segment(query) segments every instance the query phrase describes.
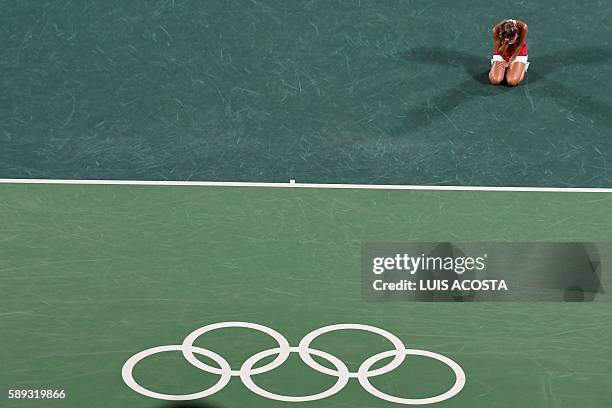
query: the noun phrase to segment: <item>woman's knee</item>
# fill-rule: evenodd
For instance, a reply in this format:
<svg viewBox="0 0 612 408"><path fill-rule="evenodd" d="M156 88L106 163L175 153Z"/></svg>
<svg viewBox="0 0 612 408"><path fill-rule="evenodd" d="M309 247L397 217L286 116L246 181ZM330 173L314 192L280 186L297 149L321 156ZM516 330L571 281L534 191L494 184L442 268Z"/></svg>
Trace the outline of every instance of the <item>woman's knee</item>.
<svg viewBox="0 0 612 408"><path fill-rule="evenodd" d="M507 81L508 85L513 86L518 86L522 82L524 78L525 68L525 64L516 62L512 65L507 74Z"/></svg>
<svg viewBox="0 0 612 408"><path fill-rule="evenodd" d="M506 69L505 65L501 62L497 61L493 61L489 74L489 80L491 84L496 85L500 84L503 81L506 74Z"/></svg>
<svg viewBox="0 0 612 408"><path fill-rule="evenodd" d="M494 66L489 73L489 80L491 84L496 85L500 84L503 81L504 77L504 71L500 69L496 69Z"/></svg>
<svg viewBox="0 0 612 408"><path fill-rule="evenodd" d="M522 73L509 73L506 79L509 86L513 86L513 87L517 86L522 82L523 78L523 77Z"/></svg>

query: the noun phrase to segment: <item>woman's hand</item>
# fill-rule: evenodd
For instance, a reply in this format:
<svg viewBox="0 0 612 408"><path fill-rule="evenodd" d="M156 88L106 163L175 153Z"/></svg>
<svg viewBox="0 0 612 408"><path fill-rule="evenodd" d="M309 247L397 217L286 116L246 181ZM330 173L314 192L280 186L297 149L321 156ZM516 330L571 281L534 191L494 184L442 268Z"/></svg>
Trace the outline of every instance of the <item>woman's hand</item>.
<svg viewBox="0 0 612 408"><path fill-rule="evenodd" d="M500 54L502 54L506 52L509 46L509 43L504 41L502 41L497 49Z"/></svg>

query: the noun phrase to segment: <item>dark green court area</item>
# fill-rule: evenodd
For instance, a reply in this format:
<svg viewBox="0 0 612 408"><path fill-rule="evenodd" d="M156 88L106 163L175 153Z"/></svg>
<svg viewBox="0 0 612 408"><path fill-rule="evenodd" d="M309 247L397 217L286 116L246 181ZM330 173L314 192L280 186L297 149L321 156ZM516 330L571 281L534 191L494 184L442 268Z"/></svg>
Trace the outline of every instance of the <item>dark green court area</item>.
<svg viewBox="0 0 612 408"><path fill-rule="evenodd" d="M612 126L611 43L606 33L612 16L612 6L607 2L535 1L520 2L359 0L345 1L216 0L204 1L98 1L52 2L0 1L0 178L160 179L226 181L254 181L336 183L610 187L612 178ZM491 27L504 18L519 18L529 23L530 69L525 83L518 88L492 87L486 83L491 51Z"/></svg>

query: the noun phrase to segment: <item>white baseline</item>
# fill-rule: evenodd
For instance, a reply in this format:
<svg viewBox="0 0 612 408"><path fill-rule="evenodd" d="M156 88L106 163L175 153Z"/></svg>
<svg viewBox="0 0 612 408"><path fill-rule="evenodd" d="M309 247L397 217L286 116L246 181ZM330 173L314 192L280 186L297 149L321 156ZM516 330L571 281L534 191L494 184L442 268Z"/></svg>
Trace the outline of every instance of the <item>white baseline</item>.
<svg viewBox="0 0 612 408"><path fill-rule="evenodd" d="M295 188L318 189L349 189L372 190L410 190L433 191L474 191L497 192L538 192L561 193L612 193L612 188L534 187L475 186L412 185L357 184L298 183L293 180L287 183L271 182L231 182L209 181L181 181L159 180L103 180L71 179L21 179L1 178L0 184L37 184L60 185L116 185L139 186L174 186L197 187L239 187L262 188Z"/></svg>

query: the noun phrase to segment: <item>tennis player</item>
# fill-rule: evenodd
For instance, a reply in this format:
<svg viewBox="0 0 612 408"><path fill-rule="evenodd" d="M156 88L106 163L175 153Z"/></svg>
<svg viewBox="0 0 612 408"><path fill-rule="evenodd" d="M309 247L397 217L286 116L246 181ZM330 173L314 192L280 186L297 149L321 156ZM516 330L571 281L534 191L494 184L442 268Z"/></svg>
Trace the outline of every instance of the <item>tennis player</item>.
<svg viewBox="0 0 612 408"><path fill-rule="evenodd" d="M491 61L492 66L489 75L490 84L498 85L506 79L507 84L511 86L517 86L522 82L529 66L528 57L528 47L526 41L528 34L528 25L524 22L519 20L508 19L497 24L492 30L494 45L493 57Z"/></svg>

